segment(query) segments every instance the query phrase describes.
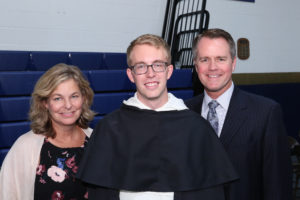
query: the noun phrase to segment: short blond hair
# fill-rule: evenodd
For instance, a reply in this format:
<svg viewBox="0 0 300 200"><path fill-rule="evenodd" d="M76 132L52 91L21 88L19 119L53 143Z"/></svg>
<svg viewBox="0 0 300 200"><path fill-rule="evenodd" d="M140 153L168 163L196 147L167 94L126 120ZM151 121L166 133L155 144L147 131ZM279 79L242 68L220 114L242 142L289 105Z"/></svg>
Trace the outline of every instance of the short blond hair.
<svg viewBox="0 0 300 200"><path fill-rule="evenodd" d="M130 57L133 49L136 45L141 45L145 44L156 47L157 48L162 48L166 53L166 57L168 64L171 64L171 55L170 48L166 41L162 38L159 36L151 34L146 34L139 36L139 37L132 41L127 49L127 63L129 67L132 65Z"/></svg>

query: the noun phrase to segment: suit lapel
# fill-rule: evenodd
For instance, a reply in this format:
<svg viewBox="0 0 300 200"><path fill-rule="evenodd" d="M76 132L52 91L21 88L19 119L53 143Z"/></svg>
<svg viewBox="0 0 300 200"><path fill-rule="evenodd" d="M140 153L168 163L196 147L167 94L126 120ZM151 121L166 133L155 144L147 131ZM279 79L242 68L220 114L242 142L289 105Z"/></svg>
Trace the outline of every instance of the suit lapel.
<svg viewBox="0 0 300 200"><path fill-rule="evenodd" d="M243 95L239 88L235 87L231 98L228 110L221 133L220 140L224 147L227 147L230 143L233 137L237 134L239 129L245 122L247 118L247 105L246 100ZM202 94L200 95L199 96L199 101L200 103L196 105L193 109L199 111L200 115L201 114L204 95Z"/></svg>
<svg viewBox="0 0 300 200"><path fill-rule="evenodd" d="M229 106L224 123L221 133L220 139L222 144L226 147L228 146L234 136L238 131L239 129L246 120L247 119L247 115L245 111L247 110L247 104L244 102L246 101L241 92L237 87L235 87Z"/></svg>

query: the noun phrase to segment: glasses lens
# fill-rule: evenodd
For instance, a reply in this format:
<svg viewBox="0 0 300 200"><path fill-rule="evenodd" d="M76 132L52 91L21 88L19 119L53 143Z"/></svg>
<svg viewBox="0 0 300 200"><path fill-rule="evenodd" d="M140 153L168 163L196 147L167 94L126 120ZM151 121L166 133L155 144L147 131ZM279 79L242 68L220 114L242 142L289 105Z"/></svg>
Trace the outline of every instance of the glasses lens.
<svg viewBox="0 0 300 200"><path fill-rule="evenodd" d="M138 64L133 67L135 68L133 68L135 73L137 74L141 74L146 73L147 69L147 68L146 64L140 63L142 64Z"/></svg>
<svg viewBox="0 0 300 200"><path fill-rule="evenodd" d="M147 73L148 69L148 67L151 67L152 68L154 72L164 72L166 69L167 63L165 62L156 62L151 65L148 65L144 63L137 64L132 67L133 70L135 74L139 75Z"/></svg>
<svg viewBox="0 0 300 200"><path fill-rule="evenodd" d="M157 63L153 63L152 67L153 65L153 70L156 72L161 72L165 71L166 67L166 63L162 62L155 62Z"/></svg>

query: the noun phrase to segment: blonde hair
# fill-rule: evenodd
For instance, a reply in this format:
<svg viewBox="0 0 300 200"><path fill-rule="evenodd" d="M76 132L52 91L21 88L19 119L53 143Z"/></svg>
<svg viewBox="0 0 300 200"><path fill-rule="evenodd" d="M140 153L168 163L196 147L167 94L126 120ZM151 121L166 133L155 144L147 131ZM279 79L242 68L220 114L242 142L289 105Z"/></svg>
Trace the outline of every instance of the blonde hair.
<svg viewBox="0 0 300 200"><path fill-rule="evenodd" d="M127 49L127 63L129 67L132 65L130 57L133 49L136 45L141 45L145 44L156 47L157 48L162 48L166 53L166 57L168 64L171 64L171 54L169 45L168 45L164 39L156 35L150 34L146 34L140 36L131 42L128 48Z"/></svg>
<svg viewBox="0 0 300 200"><path fill-rule="evenodd" d="M88 124L93 118L95 114L90 108L92 104L94 95L93 91L90 87L89 83L84 77L82 73L78 67L61 63L56 65L52 67L41 76L35 85L34 90L31 96L31 102L29 114L29 118L31 121L31 128L35 134L39 134L46 135L44 136L55 138L56 134L53 128L49 113L44 104L58 85L67 80L72 79L77 83L80 90L84 99L82 107L82 112L79 118L76 122L77 125L82 128L88 128Z"/></svg>

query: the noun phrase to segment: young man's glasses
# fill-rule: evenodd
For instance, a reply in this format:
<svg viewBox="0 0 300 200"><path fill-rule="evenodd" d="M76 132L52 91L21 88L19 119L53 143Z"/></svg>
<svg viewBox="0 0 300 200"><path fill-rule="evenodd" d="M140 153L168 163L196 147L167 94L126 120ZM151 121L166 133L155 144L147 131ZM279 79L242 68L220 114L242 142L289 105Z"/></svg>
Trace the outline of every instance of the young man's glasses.
<svg viewBox="0 0 300 200"><path fill-rule="evenodd" d="M169 64L166 62L154 62L153 64L149 65L148 65L144 63L139 63L133 66L128 67L137 75L141 75L147 73L148 69L148 67L151 67L154 72L162 72L166 71L166 68Z"/></svg>

